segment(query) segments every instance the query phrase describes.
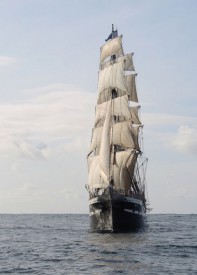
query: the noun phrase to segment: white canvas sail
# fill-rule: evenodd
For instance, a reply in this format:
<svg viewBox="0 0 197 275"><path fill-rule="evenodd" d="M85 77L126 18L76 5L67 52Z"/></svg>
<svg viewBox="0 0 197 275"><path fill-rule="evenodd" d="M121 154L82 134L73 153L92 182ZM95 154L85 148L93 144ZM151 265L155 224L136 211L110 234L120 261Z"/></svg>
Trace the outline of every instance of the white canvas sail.
<svg viewBox="0 0 197 275"><path fill-rule="evenodd" d="M88 166L89 170L88 175L88 185L90 189L101 188L106 188L108 185L109 184L105 182L101 176L100 166L99 161L99 156L89 156L88 159Z"/></svg>
<svg viewBox="0 0 197 275"><path fill-rule="evenodd" d="M122 57L120 57L121 62L123 62L123 67L125 71L135 71L135 68L134 68L132 56L134 54L128 54Z"/></svg>
<svg viewBox="0 0 197 275"><path fill-rule="evenodd" d="M128 55L121 56L114 60L113 58L113 60L109 60L101 64L101 70L102 70L108 67L116 62L118 62L122 63L123 67L123 70L126 71L135 71L134 64L133 66L132 54L126 54Z"/></svg>
<svg viewBox="0 0 197 275"><path fill-rule="evenodd" d="M100 93L105 90L111 88L116 88L125 91L127 91L127 89L125 86L125 82L123 70L123 67L121 63L116 63L112 65L111 65L103 70L102 69L99 73L98 90L99 94Z"/></svg>
<svg viewBox="0 0 197 275"><path fill-rule="evenodd" d="M104 124L102 133L100 149L99 156L99 160L101 175L105 183L108 184L110 183L110 154L111 156L110 147L110 135L111 111L111 101L109 105L108 103L108 108Z"/></svg>
<svg viewBox="0 0 197 275"><path fill-rule="evenodd" d="M140 149L139 147L138 138L139 126L137 126L133 127L130 121L122 121L124 122L120 122L114 123L110 129L110 144L113 145L117 145L138 150ZM96 149L96 148L100 149L103 130L103 126L99 127L95 127L93 131L92 140L90 148L90 152Z"/></svg>
<svg viewBox="0 0 197 275"><path fill-rule="evenodd" d="M103 127L101 127L97 132L97 128L93 129L96 131L93 135L93 137L91 145L91 152L96 146L100 145L100 150L99 155L95 156L89 156L88 159L89 173L88 184L90 188L102 188L108 186L110 182L110 176L111 178L110 169L110 154L111 156L110 147L110 133L111 111L111 101L109 105L108 103L108 107L105 120ZM98 134L99 138L96 136Z"/></svg>
<svg viewBox="0 0 197 275"><path fill-rule="evenodd" d="M125 85L127 89L127 93L129 97L129 100L136 102L138 102L138 98L137 93L135 80L136 76L135 74L129 74L131 75L126 75L125 78Z"/></svg>
<svg viewBox="0 0 197 275"><path fill-rule="evenodd" d="M133 123L139 125L141 125L141 123L139 119L138 113L139 107L138 106L136 107L130 107L131 114L132 120Z"/></svg>
<svg viewBox="0 0 197 275"><path fill-rule="evenodd" d="M100 148L101 141L103 129L103 126L99 127L97 127L93 129L92 138L91 144L90 147L90 152L99 147Z"/></svg>
<svg viewBox="0 0 197 275"><path fill-rule="evenodd" d="M113 124L112 131L112 141L114 145L119 145L125 147L134 149L135 147L134 137L134 133L132 131L132 127L130 122L128 122L124 121L126 122L121 122Z"/></svg>
<svg viewBox="0 0 197 275"><path fill-rule="evenodd" d="M100 63L102 63L107 57L118 54L123 55L122 40L122 36L120 36L115 38L111 40L110 40L101 47L100 52Z"/></svg>
<svg viewBox="0 0 197 275"><path fill-rule="evenodd" d="M131 114L130 109L128 103L128 96L126 95L124 96L118 97L113 100L112 105L111 111L111 115L116 116L118 121L118 117L124 117L127 121L131 120ZM105 117L108 105L111 101L110 100L108 101L103 103L96 106L95 125L97 125L97 123Z"/></svg>
<svg viewBox="0 0 197 275"><path fill-rule="evenodd" d="M112 88L107 88L109 89L106 89L100 92L98 96L98 99L97 104L102 104L102 103L110 100L112 96ZM118 88L116 88L117 96L117 97L121 97L122 96L127 95L127 89L125 85L126 91L125 89L123 90L122 90Z"/></svg>
<svg viewBox="0 0 197 275"><path fill-rule="evenodd" d="M116 152L115 157L115 159L113 167L113 174L115 189L119 190L123 190L126 191L130 189L133 176L133 173L137 158L137 156L134 150L128 150L124 151Z"/></svg>

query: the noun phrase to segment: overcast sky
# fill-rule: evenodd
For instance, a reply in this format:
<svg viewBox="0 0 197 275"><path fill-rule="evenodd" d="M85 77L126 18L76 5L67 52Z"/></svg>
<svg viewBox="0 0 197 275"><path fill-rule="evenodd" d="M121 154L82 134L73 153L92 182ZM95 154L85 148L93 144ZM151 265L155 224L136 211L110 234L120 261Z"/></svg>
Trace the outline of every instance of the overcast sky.
<svg viewBox="0 0 197 275"><path fill-rule="evenodd" d="M196 33L197 23L197 0L191 0L98 0L55 0L0 0L0 213L88 213L88 194L84 187L87 182L87 169L86 160L94 118L94 111L97 95L97 82L100 47L111 32L111 23L118 27L119 34L123 34L123 46L126 53L134 52L134 64L138 73L137 85L141 106L141 115L144 125L144 141L145 153L149 158L147 178L149 198L154 213L197 213L197 39Z"/></svg>

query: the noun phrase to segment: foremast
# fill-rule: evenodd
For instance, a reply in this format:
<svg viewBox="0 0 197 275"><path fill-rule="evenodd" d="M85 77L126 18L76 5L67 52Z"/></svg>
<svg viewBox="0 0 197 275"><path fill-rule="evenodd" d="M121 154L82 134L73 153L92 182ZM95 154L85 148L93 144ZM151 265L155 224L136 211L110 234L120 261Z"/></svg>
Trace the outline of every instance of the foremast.
<svg viewBox="0 0 197 275"><path fill-rule="evenodd" d="M136 74L133 62L133 53L128 54L124 54L122 43L122 35L118 37L118 31L112 26L112 31L105 43L100 50L100 63L98 83L98 95L97 104L95 110L95 120L90 147L90 151L88 155L88 165L89 169L88 188L90 194L102 193L103 190L110 186L119 193L130 196L141 197L145 201L145 172L147 159L143 158L142 145L142 132L143 126L140 120L139 115L140 105L138 101L138 97L136 87Z"/></svg>

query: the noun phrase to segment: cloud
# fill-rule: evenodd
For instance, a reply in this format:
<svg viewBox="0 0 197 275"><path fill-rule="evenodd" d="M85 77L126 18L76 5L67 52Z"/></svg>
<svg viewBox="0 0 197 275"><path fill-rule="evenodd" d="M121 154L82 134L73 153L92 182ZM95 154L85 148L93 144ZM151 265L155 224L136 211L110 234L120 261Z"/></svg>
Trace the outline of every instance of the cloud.
<svg viewBox="0 0 197 275"><path fill-rule="evenodd" d="M7 155L21 157L19 156L24 156L30 158L37 158L44 159L49 157L50 155L50 150L47 145L43 146L43 144L40 148L40 144L33 144L33 142L27 141L19 137L8 137L7 139L5 138L1 138L0 141L0 149L1 155Z"/></svg>
<svg viewBox="0 0 197 275"><path fill-rule="evenodd" d="M188 122L190 123L197 124L197 118L195 117L186 116L169 114L161 113L142 113L142 122L149 127L155 127L153 128L160 126L169 126L171 125L178 126L182 124L187 124Z"/></svg>
<svg viewBox="0 0 197 275"><path fill-rule="evenodd" d="M195 126L197 123L197 119L196 117L159 113L144 113L142 116L142 122L145 125L144 130L146 136L149 140L149 142L153 142L154 144L159 143L159 144L174 150L184 152L186 153L191 152L195 153L197 145L197 130ZM178 127L178 133L176 132ZM192 127L189 125L193 125Z"/></svg>
<svg viewBox="0 0 197 275"><path fill-rule="evenodd" d="M22 95L21 100L14 103L0 103L0 153L10 155L14 154L18 156L25 156L29 158L45 158L49 157L51 153L62 149L63 152L86 148L88 144L90 136L94 111L95 99L95 95L77 89L69 88L63 84L55 84L45 87L39 87L35 89L22 91Z"/></svg>
<svg viewBox="0 0 197 275"><path fill-rule="evenodd" d="M175 148L177 151L190 153L197 154L197 129L190 127L187 125L181 125L172 144L173 144Z"/></svg>
<svg viewBox="0 0 197 275"><path fill-rule="evenodd" d="M91 135L91 129L93 125L94 117L94 108L96 100L96 94L84 91L74 87L70 87L62 83L56 83L47 86L39 87L32 89L27 89L20 92L20 100L13 103L0 103L0 153L6 156L12 156L43 159L49 158L55 154L65 154L76 151L81 151L87 153ZM142 113L142 121L145 125L146 143L148 143L148 139L155 143L172 148L178 151L187 152L196 152L196 144L194 136L196 137L196 130L188 126L180 126L183 125L197 125L197 119L194 117L190 117L157 113ZM177 135L176 128L180 128Z"/></svg>
<svg viewBox="0 0 197 275"><path fill-rule="evenodd" d="M0 68L3 67L7 67L16 63L16 59L11 57L5 56L0 56Z"/></svg>

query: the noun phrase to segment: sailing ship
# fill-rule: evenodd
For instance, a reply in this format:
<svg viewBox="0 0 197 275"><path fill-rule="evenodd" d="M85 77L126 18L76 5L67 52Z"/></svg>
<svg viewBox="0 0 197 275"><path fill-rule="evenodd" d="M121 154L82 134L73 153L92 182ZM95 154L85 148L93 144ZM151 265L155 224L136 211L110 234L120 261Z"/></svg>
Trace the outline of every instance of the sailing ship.
<svg viewBox="0 0 197 275"><path fill-rule="evenodd" d="M144 226L146 219L147 206L146 195L146 187L145 176L147 163L147 159L143 153L142 133L143 127L139 116L140 104L139 105L135 79L137 75L133 63L133 53L128 54L124 54L122 43L122 35L118 36L118 30L115 30L112 24L112 32L105 41L106 42L100 49L100 60L98 82L98 97L95 112L95 120L92 135L89 153L87 157L88 163L88 184L85 186L89 193L90 230L94 232L121 232L135 230Z"/></svg>

